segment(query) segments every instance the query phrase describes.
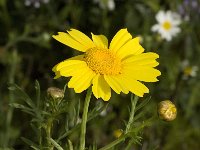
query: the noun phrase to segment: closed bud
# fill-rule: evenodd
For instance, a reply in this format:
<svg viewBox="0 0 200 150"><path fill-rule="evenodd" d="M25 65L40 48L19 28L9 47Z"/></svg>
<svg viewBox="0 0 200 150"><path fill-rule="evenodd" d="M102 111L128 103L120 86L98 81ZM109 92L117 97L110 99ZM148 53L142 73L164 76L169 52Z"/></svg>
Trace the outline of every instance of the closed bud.
<svg viewBox="0 0 200 150"><path fill-rule="evenodd" d="M160 118L161 119L167 121L171 121L175 119L177 114L177 110L175 105L169 100L163 100L165 101L161 101L158 105L158 114Z"/></svg>
<svg viewBox="0 0 200 150"><path fill-rule="evenodd" d="M48 98L52 98L54 100L62 100L64 97L64 91L58 88L54 87L51 87L47 89L47 94Z"/></svg>
<svg viewBox="0 0 200 150"><path fill-rule="evenodd" d="M123 130L122 129L118 129L114 131L113 135L117 138L118 138L123 134Z"/></svg>

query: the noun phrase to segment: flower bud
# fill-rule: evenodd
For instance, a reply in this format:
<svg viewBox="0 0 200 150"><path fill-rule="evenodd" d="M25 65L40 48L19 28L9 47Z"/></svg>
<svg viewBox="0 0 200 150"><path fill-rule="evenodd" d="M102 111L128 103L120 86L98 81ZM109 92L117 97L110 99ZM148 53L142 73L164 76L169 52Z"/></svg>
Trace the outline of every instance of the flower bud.
<svg viewBox="0 0 200 150"><path fill-rule="evenodd" d="M62 100L64 97L64 91L58 88L54 87L51 87L47 89L47 94L48 98L52 98L54 100Z"/></svg>
<svg viewBox="0 0 200 150"><path fill-rule="evenodd" d="M114 137L118 138L122 135L123 131L122 129L118 129L116 130L115 130L113 134L114 136Z"/></svg>
<svg viewBox="0 0 200 150"><path fill-rule="evenodd" d="M158 114L160 118L161 119L167 121L171 121L175 119L177 114L177 110L175 105L169 100L163 100L165 101L161 101L158 105Z"/></svg>

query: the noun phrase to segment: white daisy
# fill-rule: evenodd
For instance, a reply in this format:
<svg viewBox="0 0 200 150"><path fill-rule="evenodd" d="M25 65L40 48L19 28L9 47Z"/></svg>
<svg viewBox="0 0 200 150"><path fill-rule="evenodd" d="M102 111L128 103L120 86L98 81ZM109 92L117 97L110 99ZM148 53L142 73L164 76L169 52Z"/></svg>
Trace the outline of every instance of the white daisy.
<svg viewBox="0 0 200 150"><path fill-rule="evenodd" d="M183 78L184 79L188 79L188 77L196 77L197 75L198 70L199 70L198 66L191 66L188 60L184 60L182 63Z"/></svg>
<svg viewBox="0 0 200 150"><path fill-rule="evenodd" d="M184 75L187 76L196 77L197 76L198 66L189 66L185 68L184 71Z"/></svg>
<svg viewBox="0 0 200 150"><path fill-rule="evenodd" d="M180 15L174 12L169 11L165 12L161 10L161 11L158 12L156 16L156 18L157 22L159 23L152 26L152 31L154 32L158 32L161 36L162 38L168 40L166 41L170 41L172 38L172 37L177 35L181 30L179 27L179 26L181 22L181 20Z"/></svg>
<svg viewBox="0 0 200 150"><path fill-rule="evenodd" d="M115 9L115 4L114 0L94 0L95 3L99 3L99 6L103 9L107 9L111 11Z"/></svg>
<svg viewBox="0 0 200 150"><path fill-rule="evenodd" d="M39 8L42 2L43 3L47 3L50 1L48 0L25 0L25 5L28 6L32 5L36 8Z"/></svg>

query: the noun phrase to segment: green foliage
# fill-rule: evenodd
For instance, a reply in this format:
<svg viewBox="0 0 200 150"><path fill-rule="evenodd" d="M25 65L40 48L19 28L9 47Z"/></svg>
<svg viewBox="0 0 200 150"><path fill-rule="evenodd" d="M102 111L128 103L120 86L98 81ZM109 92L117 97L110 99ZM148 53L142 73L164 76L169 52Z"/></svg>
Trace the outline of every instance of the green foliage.
<svg viewBox="0 0 200 150"><path fill-rule="evenodd" d="M69 113L70 107L69 109L70 104L69 100L62 99L57 105L51 97L42 98L40 94L40 86L37 80L35 84L36 93L34 101L19 87L15 84L11 84L9 87L9 90L12 91L14 98L20 103L11 103L10 106L20 110L30 115L31 116L30 125L33 131L37 138L28 139L24 137L20 138L34 150L45 149L51 149L55 148L61 150L66 148L70 150L73 149L77 149L77 147L73 147L72 141L70 139L70 135L75 134L79 135L80 124L79 120L80 106L80 102L81 101L77 100L77 104L73 107L72 113ZM117 139L101 149L103 150L108 149L116 145L120 144L118 148L123 147L127 144L126 149L130 149L133 144L141 144L142 136L141 138L142 132L144 127L149 126L152 120L153 119L148 119L145 121L141 121L145 114L145 111L141 111L135 115L136 112L146 105L150 99L144 100L136 107L138 96L133 101L133 96L132 94L131 105L131 110L129 120L129 122L125 124L125 129L123 134ZM101 114L101 112L105 110L108 106L100 102L88 113L87 123ZM59 128L64 125L59 123L64 119L66 123L62 129L63 134L59 134ZM95 143L89 147L89 149L96 150L98 145ZM63 139L68 140L68 143L62 143ZM66 118L62 118L63 114L68 116ZM77 139L73 142L77 143ZM55 139L52 138L53 135Z"/></svg>

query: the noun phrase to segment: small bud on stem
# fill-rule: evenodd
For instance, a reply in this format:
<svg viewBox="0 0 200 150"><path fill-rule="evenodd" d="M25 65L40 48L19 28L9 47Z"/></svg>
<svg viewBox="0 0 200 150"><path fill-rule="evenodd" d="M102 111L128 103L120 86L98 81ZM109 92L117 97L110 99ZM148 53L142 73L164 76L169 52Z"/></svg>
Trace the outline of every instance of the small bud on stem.
<svg viewBox="0 0 200 150"><path fill-rule="evenodd" d="M171 121L175 119L177 114L177 110L175 105L169 100L163 100L165 101L161 101L158 105L158 114L160 118L161 119L167 121Z"/></svg>

